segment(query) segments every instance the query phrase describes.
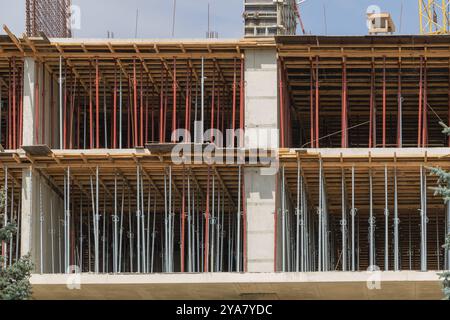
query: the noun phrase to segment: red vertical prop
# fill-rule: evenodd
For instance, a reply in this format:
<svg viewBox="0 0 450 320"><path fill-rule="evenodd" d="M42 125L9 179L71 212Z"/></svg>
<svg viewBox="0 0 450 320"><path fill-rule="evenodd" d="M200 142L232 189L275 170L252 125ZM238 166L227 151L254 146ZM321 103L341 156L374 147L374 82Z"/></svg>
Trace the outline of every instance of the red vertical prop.
<svg viewBox="0 0 450 320"><path fill-rule="evenodd" d="M320 137L319 131L320 133L319 124L319 105L320 101L319 90L319 58L320 57L316 56L316 84L315 88L316 92L315 93L316 106L315 115L315 131L316 129L315 136L315 141L316 149L320 147L319 141Z"/></svg>
<svg viewBox="0 0 450 320"><path fill-rule="evenodd" d="M115 66L114 75L114 79L113 106L113 148L116 149L117 147L117 65Z"/></svg>
<svg viewBox="0 0 450 320"><path fill-rule="evenodd" d="M41 139L43 144L45 144L46 143L45 136L46 122L45 124L46 112L46 80L45 61L42 66L42 110L41 115L42 119L41 132Z"/></svg>
<svg viewBox="0 0 450 320"><path fill-rule="evenodd" d="M143 87L143 65L141 62L140 73L140 146L143 147L144 145L144 106Z"/></svg>
<svg viewBox="0 0 450 320"><path fill-rule="evenodd" d="M241 58L241 68L240 89L240 132L241 130L240 137L240 147L243 148L244 146L244 138L245 114L245 102L244 73L244 60L245 59Z"/></svg>
<svg viewBox="0 0 450 320"><path fill-rule="evenodd" d="M17 137L16 118L16 113L17 103L16 99L17 89L17 64L15 58L13 58L13 96L12 94L13 100L12 106L13 110L13 148L17 150Z"/></svg>
<svg viewBox="0 0 450 320"><path fill-rule="evenodd" d="M160 91L160 111L159 130L159 139L160 143L163 143L164 141L163 132L164 112L164 92L163 69L163 65L161 62L161 72Z"/></svg>
<svg viewBox="0 0 450 320"><path fill-rule="evenodd" d="M96 59L96 77L95 81L96 91L96 148L100 148L100 113L99 115L100 109L99 90L99 66L98 59Z"/></svg>
<svg viewBox="0 0 450 320"><path fill-rule="evenodd" d="M383 148L387 147L386 146L386 58L384 55L383 60L383 101L382 120L382 132L383 130L382 136L382 140Z"/></svg>
<svg viewBox="0 0 450 320"><path fill-rule="evenodd" d="M171 134L175 133L176 127L177 105L177 71L176 58L174 58L173 63L173 102L172 121L172 130ZM171 142L176 142L175 139L175 135Z"/></svg>
<svg viewBox="0 0 450 320"><path fill-rule="evenodd" d="M90 63L89 80L89 121L90 141L90 149L93 149L94 147L94 137L93 126L94 122L93 111L93 104L92 99L93 101L92 92L92 63Z"/></svg>
<svg viewBox="0 0 450 320"><path fill-rule="evenodd" d="M421 55L420 60L420 70L419 89L419 104L418 123L418 147L420 148L422 145L422 122L423 122L422 118L423 116L422 112L423 94L423 58Z"/></svg>
<svg viewBox="0 0 450 320"><path fill-rule="evenodd" d="M137 147L139 143L138 124L138 108L137 103L138 105L137 97L138 99L137 84L136 64L136 60L134 58L133 63L133 93L134 91L133 98L133 105L134 115L133 120L134 118L134 125L133 123L134 128L133 133L134 131L134 147Z"/></svg>
<svg viewBox="0 0 450 320"><path fill-rule="evenodd" d="M343 60L342 69L342 100L341 125L342 135L341 144L342 148L347 148L348 146L348 142L347 121L348 121L347 114L347 70L346 59L344 56Z"/></svg>
<svg viewBox="0 0 450 320"><path fill-rule="evenodd" d="M371 85L370 92L370 101L369 106L370 110L369 114L369 123L370 121L369 128L369 148L373 148L374 144L374 136L373 138L374 130L374 92L375 74L374 63L372 62L371 70L371 74L370 87Z"/></svg>
<svg viewBox="0 0 450 320"><path fill-rule="evenodd" d="M401 133L402 127L402 90L401 65L401 61L399 61L398 72L398 99L397 104L398 102L397 121L397 147L400 148L402 147L402 141L401 136L402 138L402 131Z"/></svg>
<svg viewBox="0 0 450 320"><path fill-rule="evenodd" d="M427 147L428 145L428 78L427 73L428 75L427 65L427 61L425 58L424 65L424 76L423 87L424 85L423 92L423 118L422 131L423 129L422 138L422 147Z"/></svg>
<svg viewBox="0 0 450 320"><path fill-rule="evenodd" d="M185 102L186 102L185 107L185 124L184 126L185 130L189 130L190 126L189 125L189 91L190 79L190 75L186 75L186 94L185 92L186 97Z"/></svg>
<svg viewBox="0 0 450 320"><path fill-rule="evenodd" d="M235 146L235 140L236 120L236 115L237 95L237 66L236 57L234 60L234 67L233 84L233 88L232 107L232 144L231 148Z"/></svg>

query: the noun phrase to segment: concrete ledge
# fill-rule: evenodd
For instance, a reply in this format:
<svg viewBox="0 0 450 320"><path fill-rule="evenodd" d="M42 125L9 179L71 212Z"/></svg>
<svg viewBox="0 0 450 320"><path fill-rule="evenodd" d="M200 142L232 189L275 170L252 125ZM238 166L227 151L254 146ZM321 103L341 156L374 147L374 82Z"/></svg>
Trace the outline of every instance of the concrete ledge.
<svg viewBox="0 0 450 320"><path fill-rule="evenodd" d="M80 275L32 275L33 299L135 299L157 300L170 299L181 300L185 299L202 300L210 299L215 300L227 299L231 300L264 298L297 300L334 299L367 300L386 299L442 299L441 284L436 272L404 272L383 272L375 273L361 272L355 273L345 272L313 273L270 273L236 274L229 273L219 274L168 274L134 275L129 274L109 275L84 274ZM79 289L68 289L78 285Z"/></svg>

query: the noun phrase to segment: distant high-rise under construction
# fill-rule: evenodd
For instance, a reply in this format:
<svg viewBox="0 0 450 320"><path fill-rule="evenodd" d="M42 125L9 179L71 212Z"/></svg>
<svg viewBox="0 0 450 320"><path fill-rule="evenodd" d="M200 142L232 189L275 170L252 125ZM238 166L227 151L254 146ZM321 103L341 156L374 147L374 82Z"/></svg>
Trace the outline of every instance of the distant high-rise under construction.
<svg viewBox="0 0 450 320"><path fill-rule="evenodd" d="M48 37L55 38L67 38L71 37L70 18L70 14L71 0L26 0L26 21L27 35L31 37L40 36L41 31Z"/></svg>

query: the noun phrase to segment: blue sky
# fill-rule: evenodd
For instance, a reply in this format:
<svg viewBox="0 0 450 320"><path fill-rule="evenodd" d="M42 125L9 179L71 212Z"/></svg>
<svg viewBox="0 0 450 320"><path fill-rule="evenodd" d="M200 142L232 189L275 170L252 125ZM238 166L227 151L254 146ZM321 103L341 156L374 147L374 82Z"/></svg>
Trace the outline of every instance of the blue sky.
<svg viewBox="0 0 450 320"><path fill-rule="evenodd" d="M73 0L73 4L78 5L81 9L81 29L75 31L75 36L95 38L106 37L107 31L113 31L116 38L134 38L136 9L140 11L138 38L170 38L172 27L172 0ZM363 35L368 33L365 23L365 12L370 5L378 5L383 12L390 12L397 27L397 33L408 34L415 34L419 32L417 0L307 0L302 5L301 10L305 27L308 33L320 35ZM211 7L211 29L218 32L220 38L240 38L243 33L243 0L177 0L177 15L175 31L175 38L204 38L207 27L207 6L209 1ZM0 25L7 24L14 33L20 35L25 29L25 0L0 0Z"/></svg>

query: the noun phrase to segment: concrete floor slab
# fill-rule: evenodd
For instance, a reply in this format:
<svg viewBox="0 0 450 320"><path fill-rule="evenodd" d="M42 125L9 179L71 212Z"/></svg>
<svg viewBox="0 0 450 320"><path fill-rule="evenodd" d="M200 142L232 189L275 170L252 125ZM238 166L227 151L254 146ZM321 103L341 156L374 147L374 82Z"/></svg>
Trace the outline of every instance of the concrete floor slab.
<svg viewBox="0 0 450 320"><path fill-rule="evenodd" d="M70 300L99 300L119 299L128 300L132 299L157 300L171 299L176 300L209 300L272 299L302 300L335 299L355 300L402 299L412 300L417 299L442 299L441 284L437 272L404 272L382 272L374 274L363 272L354 273L346 272L312 273L266 273L244 274L223 273L195 274L165 274L137 275L133 274L107 275L86 274L78 275L32 275L33 299ZM70 289L78 285L80 289Z"/></svg>

